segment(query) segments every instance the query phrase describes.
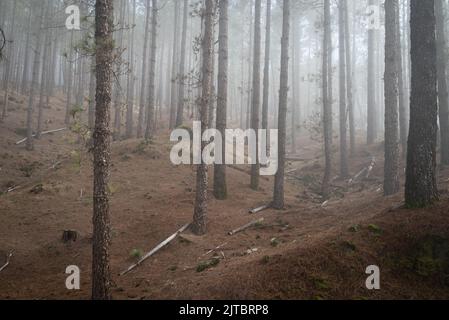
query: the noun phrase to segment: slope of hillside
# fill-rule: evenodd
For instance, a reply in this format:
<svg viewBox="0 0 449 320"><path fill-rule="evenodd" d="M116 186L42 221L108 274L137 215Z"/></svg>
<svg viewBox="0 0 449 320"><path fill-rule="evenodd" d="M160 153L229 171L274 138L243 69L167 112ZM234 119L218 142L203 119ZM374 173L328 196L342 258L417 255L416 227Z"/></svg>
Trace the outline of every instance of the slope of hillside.
<svg viewBox="0 0 449 320"><path fill-rule="evenodd" d="M229 201L217 201L211 198L209 205L209 233L203 237L195 237L187 232L129 274L119 277L119 273L136 261L136 257L154 247L185 224L191 222L195 190L195 168L190 166L174 167L169 160L168 132L162 131L156 140L149 143L133 140L113 143L113 165L110 184L113 234L111 253L111 261L115 284L113 292L115 299L235 299L310 299L449 298L449 223L446 206L449 172L445 170L440 171L440 183L443 195L440 203L427 210L409 210L401 208L402 194L385 199L381 194L382 168L382 146L363 147L351 161L354 174L369 165L374 155L378 162L369 177L351 184L334 179L332 200L323 204L317 192L322 170L321 148L306 139L301 140L301 161L292 161L288 167L287 198L288 207L283 211L267 210L254 215L248 214L249 209L268 203L271 197L272 179L262 179L260 192L249 190L249 176L241 170L228 169ZM43 137L37 141L35 151L29 152L14 143L22 139L24 123L24 97L13 97L11 114L5 123L0 124L0 245L0 266L7 253L14 251L10 265L0 273L0 298L63 299L88 299L90 294L92 171L89 152L79 143L77 135L70 130ZM47 129L63 128L64 103L62 99L54 98L48 113ZM381 291L368 291L365 287L365 268L370 265L378 265L381 270ZM65 287L65 268L75 264L81 268L81 291L68 291ZM79 234L77 241L71 244L61 243L62 230L76 230ZM230 237L227 232L263 217L264 221L243 232Z"/></svg>

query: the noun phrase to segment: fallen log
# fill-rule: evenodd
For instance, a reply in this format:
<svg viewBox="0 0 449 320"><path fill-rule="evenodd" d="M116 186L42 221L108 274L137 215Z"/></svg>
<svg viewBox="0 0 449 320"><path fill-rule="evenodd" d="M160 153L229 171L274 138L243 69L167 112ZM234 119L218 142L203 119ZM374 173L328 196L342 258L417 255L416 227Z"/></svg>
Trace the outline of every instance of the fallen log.
<svg viewBox="0 0 449 320"><path fill-rule="evenodd" d="M43 135L52 134L50 133L55 133L67 130L67 128L61 128L59 129L47 131L45 131L40 134L41 136ZM28 138L27 137L17 142L16 141L16 145L19 145L27 141ZM36 137L36 134L33 134L32 137Z"/></svg>
<svg viewBox="0 0 449 320"><path fill-rule="evenodd" d="M234 230L229 232L228 235L232 236L249 228L263 222L264 220L264 218L260 218L260 219L250 222L247 224Z"/></svg>
<svg viewBox="0 0 449 320"><path fill-rule="evenodd" d="M372 161L370 165L367 170L367 172L365 178L366 179L368 179L370 175L376 164L376 158L374 157L373 156Z"/></svg>
<svg viewBox="0 0 449 320"><path fill-rule="evenodd" d="M9 265L11 257L12 257L13 253L14 252L10 252L7 256L6 263L1 267L0 268L0 272L2 271Z"/></svg>
<svg viewBox="0 0 449 320"><path fill-rule="evenodd" d="M125 275L134 269L139 266L146 260L152 256L166 246L176 238L190 226L190 223L184 226L175 233L162 242L149 252L145 255L136 263L130 266L127 270L123 271L120 275L121 276Z"/></svg>
<svg viewBox="0 0 449 320"><path fill-rule="evenodd" d="M256 214L263 211L271 208L272 206L271 202L270 204L264 205L260 207L249 210L249 213L252 214Z"/></svg>
<svg viewBox="0 0 449 320"><path fill-rule="evenodd" d="M222 248L228 244L227 242L226 242L222 244L213 249L209 250L209 251L202 255L203 257L208 255Z"/></svg>
<svg viewBox="0 0 449 320"><path fill-rule="evenodd" d="M349 184L352 184L358 181L358 180L362 175L366 175L364 177L364 179L368 179L370 175L376 164L376 159L377 158L373 157L371 162L369 166L364 168L354 176L354 177L349 180Z"/></svg>
<svg viewBox="0 0 449 320"><path fill-rule="evenodd" d="M358 180L360 176L366 172L367 168L363 168L360 172L357 173L354 177L349 180L349 184L352 184Z"/></svg>

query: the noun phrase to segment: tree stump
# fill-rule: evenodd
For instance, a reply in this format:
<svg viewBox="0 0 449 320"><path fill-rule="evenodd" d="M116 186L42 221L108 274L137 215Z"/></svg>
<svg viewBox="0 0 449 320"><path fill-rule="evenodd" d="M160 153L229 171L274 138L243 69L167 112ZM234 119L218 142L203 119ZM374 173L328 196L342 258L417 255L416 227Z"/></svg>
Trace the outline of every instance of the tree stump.
<svg viewBox="0 0 449 320"><path fill-rule="evenodd" d="M63 231L62 240L65 243L73 242L76 242L78 237L78 233L77 231L69 230L65 230Z"/></svg>

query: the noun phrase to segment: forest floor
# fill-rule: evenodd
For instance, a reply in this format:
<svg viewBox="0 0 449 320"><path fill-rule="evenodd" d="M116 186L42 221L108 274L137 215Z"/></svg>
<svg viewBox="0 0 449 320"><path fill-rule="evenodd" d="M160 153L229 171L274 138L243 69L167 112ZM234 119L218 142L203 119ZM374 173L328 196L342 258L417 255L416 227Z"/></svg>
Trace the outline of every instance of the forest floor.
<svg viewBox="0 0 449 320"><path fill-rule="evenodd" d="M287 208L283 211L268 210L251 215L248 210L268 203L272 196L272 179L261 178L261 191L250 191L248 174L228 167L229 200L215 201L210 192L208 234L202 238L185 233L129 274L122 276L117 275L136 261L136 257L150 250L192 219L195 193L195 169L189 166L173 166L169 160L170 143L165 130L152 143L146 144L135 139L113 143L111 181L110 185L112 226L111 267L114 282L113 295L115 299L429 299L449 299L449 233L448 200L449 170L439 170L441 202L428 209L409 210L402 207L403 193L387 198L382 196L383 148L381 144L370 147L360 145L350 161L351 174L355 174L370 164L374 155L377 162L369 177L353 183L334 179L332 198L325 205L318 194L323 166L320 144L307 139L298 140L300 161L289 162L286 189ZM75 133L67 131L44 136L35 142L35 151L29 152L15 143L24 137L26 97L13 95L9 117L0 127L0 266L4 264L7 254L13 251L10 265L0 272L0 299L88 299L90 295L91 247L92 235L92 178L91 155L81 148ZM65 102L62 98L52 98L51 109L46 109L48 130L62 128ZM65 288L66 268L75 264L81 269L81 291L70 291ZM377 264L381 271L381 290L370 291L365 288L366 267ZM80 234L76 242L64 245L61 238L63 230L76 230ZM263 216L264 221L243 232L230 236L228 232ZM211 254L207 252L221 245L220 249Z"/></svg>

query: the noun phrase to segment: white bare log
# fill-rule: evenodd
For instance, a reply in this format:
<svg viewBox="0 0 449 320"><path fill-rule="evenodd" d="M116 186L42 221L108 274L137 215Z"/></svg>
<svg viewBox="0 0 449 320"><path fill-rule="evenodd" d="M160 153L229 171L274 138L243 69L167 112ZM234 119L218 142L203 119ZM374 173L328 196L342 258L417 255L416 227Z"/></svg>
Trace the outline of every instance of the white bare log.
<svg viewBox="0 0 449 320"><path fill-rule="evenodd" d="M367 170L367 174L366 174L365 178L368 179L370 175L376 164L376 158L374 157L373 156L372 161L370 165Z"/></svg>
<svg viewBox="0 0 449 320"><path fill-rule="evenodd" d="M139 266L146 260L152 256L160 250L166 246L176 238L190 226L190 223L184 226L175 233L162 242L144 256L136 263L130 266L127 270L123 271L120 275L121 276L125 275L134 269Z"/></svg>
<svg viewBox="0 0 449 320"><path fill-rule="evenodd" d="M249 210L250 215L251 214L255 214L271 208L272 207L271 202L270 204L264 205L260 207Z"/></svg>
<svg viewBox="0 0 449 320"><path fill-rule="evenodd" d="M52 134L50 133L55 133L67 130L67 128L61 128L59 129L47 131L42 132L41 135L41 136L43 135ZM25 138L21 140L17 142L16 141L16 145L19 145L27 141L28 138ZM35 137L36 135L37 134L33 134L32 137Z"/></svg>
<svg viewBox="0 0 449 320"><path fill-rule="evenodd" d="M4 270L10 263L10 260L13 254L13 252L11 252L7 255L7 259L5 264L1 267L0 268L0 272Z"/></svg>
<svg viewBox="0 0 449 320"><path fill-rule="evenodd" d="M231 236L243 231L253 226L263 222L264 220L264 218L260 218L260 219L253 221L245 225L234 230L229 232L228 234Z"/></svg>
<svg viewBox="0 0 449 320"><path fill-rule="evenodd" d="M203 257L208 255L216 251L217 251L222 248L228 244L227 242L226 242L222 244L211 250L210 250L201 256L203 256Z"/></svg>

